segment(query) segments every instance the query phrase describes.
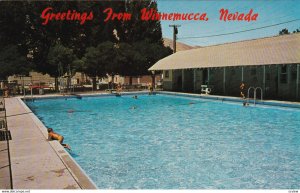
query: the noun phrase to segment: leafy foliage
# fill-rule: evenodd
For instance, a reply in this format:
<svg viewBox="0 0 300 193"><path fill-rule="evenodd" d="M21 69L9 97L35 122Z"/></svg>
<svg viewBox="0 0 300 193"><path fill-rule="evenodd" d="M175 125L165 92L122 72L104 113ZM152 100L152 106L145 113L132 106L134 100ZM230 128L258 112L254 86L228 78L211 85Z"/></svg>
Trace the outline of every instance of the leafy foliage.
<svg viewBox="0 0 300 193"><path fill-rule="evenodd" d="M290 33L287 28L282 29L280 32L279 30L279 35L290 34Z"/></svg>
<svg viewBox="0 0 300 193"><path fill-rule="evenodd" d="M293 33L299 33L300 32L300 28L295 30L294 29Z"/></svg>
<svg viewBox="0 0 300 193"><path fill-rule="evenodd" d="M45 71L52 76L56 77L64 75L64 73L68 73L71 68L71 66L75 60L75 56L72 49L65 47L61 44L57 44L55 45L50 47L49 52L47 58L47 64L45 67Z"/></svg>
<svg viewBox="0 0 300 193"><path fill-rule="evenodd" d="M147 0L138 0L136 1L90 1L86 2L74 1L48 1L44 2L34 1L1 2L0 11L0 29L1 62L10 57L10 62L5 64L2 62L0 68L5 69L1 71L1 76L6 77L12 74L26 72L33 70L49 74L55 77L59 76L63 72L72 71L81 71L93 77L96 76L102 77L108 74L114 75L116 74L134 76L149 74L147 69L158 60L167 55L172 53L169 48L165 48L163 45L160 21L140 21L140 11L143 7L157 9L157 5L155 1ZM78 21L51 21L46 25L42 25L43 21L41 17L41 12L47 7L52 7L55 12L65 12L68 10L75 10L78 12L93 12L94 19L85 23L84 25L80 25ZM104 22L105 16L102 10L110 6L116 12L131 12L133 17L130 21L120 21L116 20ZM10 47L10 53L4 50L5 47Z"/></svg>
<svg viewBox="0 0 300 193"><path fill-rule="evenodd" d="M104 42L95 47L91 47L87 48L86 52L83 59L84 63L84 65L82 68L83 72L84 72L90 76L93 77L97 76L102 77L106 76L107 68L110 64L111 60L112 62L114 58L114 44L111 42Z"/></svg>
<svg viewBox="0 0 300 193"><path fill-rule="evenodd" d="M21 55L19 51L18 50L17 46L11 45L9 45L5 47L0 47L0 80L6 79L8 76L16 74L20 74L25 75L29 73L30 67L29 63L27 62L25 57Z"/></svg>

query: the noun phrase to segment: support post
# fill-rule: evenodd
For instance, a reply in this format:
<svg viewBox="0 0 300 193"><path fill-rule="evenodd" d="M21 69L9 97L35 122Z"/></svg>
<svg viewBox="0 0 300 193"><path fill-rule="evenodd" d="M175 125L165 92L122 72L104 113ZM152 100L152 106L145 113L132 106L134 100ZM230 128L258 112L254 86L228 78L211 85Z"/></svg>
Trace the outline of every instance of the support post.
<svg viewBox="0 0 300 193"><path fill-rule="evenodd" d="M184 92L184 69L182 69L182 92Z"/></svg>
<svg viewBox="0 0 300 193"><path fill-rule="evenodd" d="M31 98L33 102L33 87L32 89L33 85L32 75L31 77L31 85L30 89L31 93Z"/></svg>
<svg viewBox="0 0 300 193"><path fill-rule="evenodd" d="M300 75L300 64L297 64L297 69L296 84L296 99L300 98L299 97L299 83L300 79L299 81Z"/></svg>
<svg viewBox="0 0 300 193"><path fill-rule="evenodd" d="M278 98L279 95L279 89L280 85L279 87L280 83L280 74L279 67L281 66L277 65L276 64L277 70L277 86L276 84L277 88L276 89L277 93L276 94Z"/></svg>
<svg viewBox="0 0 300 193"><path fill-rule="evenodd" d="M242 76L241 80L243 83L244 79L244 67L243 66L241 67L242 69L241 68L242 72L241 76Z"/></svg>
<svg viewBox="0 0 300 193"><path fill-rule="evenodd" d="M25 90L25 86L24 77L22 75L22 80L23 92L23 96L25 100L25 94L26 96Z"/></svg>
<svg viewBox="0 0 300 193"><path fill-rule="evenodd" d="M152 71L151 77L152 79L152 83L151 81L153 91L155 91L155 71ZM139 85L140 84L140 80L138 80Z"/></svg>
<svg viewBox="0 0 300 193"><path fill-rule="evenodd" d="M226 90L226 69L224 66L223 71L223 92L225 96Z"/></svg>
<svg viewBox="0 0 300 193"><path fill-rule="evenodd" d="M209 67L207 71L208 73L208 78L207 85L211 84L210 83L210 69Z"/></svg>
<svg viewBox="0 0 300 193"><path fill-rule="evenodd" d="M264 64L263 69L263 93L265 97L266 85L266 67Z"/></svg>
<svg viewBox="0 0 300 193"><path fill-rule="evenodd" d="M176 53L176 43L178 31L178 27L181 27L181 25L169 25L169 27L173 27L173 53Z"/></svg>
<svg viewBox="0 0 300 193"><path fill-rule="evenodd" d="M196 83L197 85L196 76L196 69L193 69L193 74L194 72L193 77L194 90L194 94L196 91Z"/></svg>

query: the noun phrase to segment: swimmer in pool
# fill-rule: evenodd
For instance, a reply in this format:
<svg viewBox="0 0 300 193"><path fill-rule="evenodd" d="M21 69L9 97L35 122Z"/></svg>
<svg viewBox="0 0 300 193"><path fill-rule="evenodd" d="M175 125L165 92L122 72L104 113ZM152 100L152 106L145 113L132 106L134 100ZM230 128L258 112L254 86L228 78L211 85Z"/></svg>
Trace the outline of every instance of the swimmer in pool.
<svg viewBox="0 0 300 193"><path fill-rule="evenodd" d="M244 106L249 106L249 103L245 102L243 102L243 106L246 107Z"/></svg>
<svg viewBox="0 0 300 193"><path fill-rule="evenodd" d="M72 109L68 110L68 113L73 113L74 111L75 110Z"/></svg>

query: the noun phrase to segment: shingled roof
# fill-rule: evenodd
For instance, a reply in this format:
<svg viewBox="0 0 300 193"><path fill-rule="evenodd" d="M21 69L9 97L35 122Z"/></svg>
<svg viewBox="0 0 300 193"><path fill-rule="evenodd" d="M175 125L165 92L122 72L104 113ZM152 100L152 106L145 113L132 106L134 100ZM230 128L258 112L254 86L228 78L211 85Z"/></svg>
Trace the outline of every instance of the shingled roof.
<svg viewBox="0 0 300 193"><path fill-rule="evenodd" d="M160 60L152 66L149 70L167 70L180 69L203 68L219 67L240 66L253 66L260 65L283 64L300 64L300 32L295 34L283 35L252 40L248 40L237 42L204 47L185 51L178 52Z"/></svg>

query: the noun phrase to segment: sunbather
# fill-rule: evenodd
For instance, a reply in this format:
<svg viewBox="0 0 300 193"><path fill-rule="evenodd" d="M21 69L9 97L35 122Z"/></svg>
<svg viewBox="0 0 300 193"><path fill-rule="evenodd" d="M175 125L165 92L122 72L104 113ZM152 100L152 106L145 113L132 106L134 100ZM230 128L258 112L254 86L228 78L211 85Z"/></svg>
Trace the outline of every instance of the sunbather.
<svg viewBox="0 0 300 193"><path fill-rule="evenodd" d="M67 144L63 144L64 137L60 135L59 134L54 132L52 128L48 128L48 140L58 140L58 141L63 147L68 149L71 150L70 146Z"/></svg>

